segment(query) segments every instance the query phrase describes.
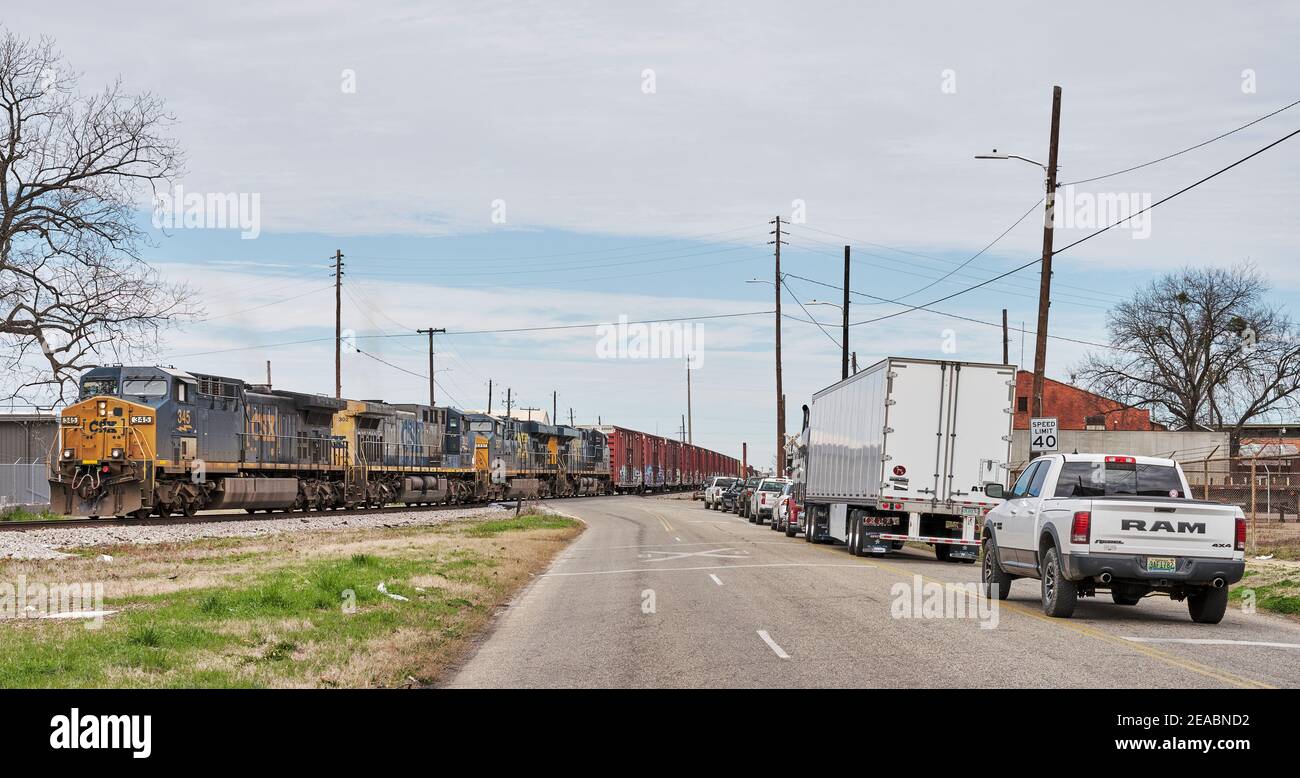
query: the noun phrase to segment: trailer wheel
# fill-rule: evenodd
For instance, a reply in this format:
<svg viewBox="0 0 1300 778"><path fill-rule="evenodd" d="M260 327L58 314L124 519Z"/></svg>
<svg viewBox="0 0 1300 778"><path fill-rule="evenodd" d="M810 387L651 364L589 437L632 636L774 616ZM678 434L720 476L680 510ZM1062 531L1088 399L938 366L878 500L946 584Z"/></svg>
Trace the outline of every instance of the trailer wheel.
<svg viewBox="0 0 1300 778"><path fill-rule="evenodd" d="M1228 590L1226 586L1218 589L1206 587L1196 593L1188 595L1187 600L1190 616L1195 623L1216 624L1220 622L1225 614L1228 601Z"/></svg>
<svg viewBox="0 0 1300 778"><path fill-rule="evenodd" d="M938 561L945 562L951 561L951 545L940 543L935 543L934 548L935 554Z"/></svg>
<svg viewBox="0 0 1300 778"><path fill-rule="evenodd" d="M1003 570L997 560L997 548L995 540L991 537L984 540L983 547L982 577L985 596L990 599L996 596L997 600L1007 600L1013 578Z"/></svg>
<svg viewBox="0 0 1300 778"><path fill-rule="evenodd" d="M849 524L847 536L847 549L851 556L861 556L861 521L859 517L854 516L849 519Z"/></svg>

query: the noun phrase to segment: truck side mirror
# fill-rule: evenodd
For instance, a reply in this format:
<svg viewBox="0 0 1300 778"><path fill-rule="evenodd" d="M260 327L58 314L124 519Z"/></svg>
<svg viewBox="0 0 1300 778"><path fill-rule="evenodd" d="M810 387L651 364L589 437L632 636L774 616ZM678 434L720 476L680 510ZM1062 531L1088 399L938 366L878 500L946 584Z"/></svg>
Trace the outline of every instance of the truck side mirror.
<svg viewBox="0 0 1300 778"><path fill-rule="evenodd" d="M994 482L985 484L984 491L986 496L995 499L1003 499L1005 496L1004 486L1000 483Z"/></svg>

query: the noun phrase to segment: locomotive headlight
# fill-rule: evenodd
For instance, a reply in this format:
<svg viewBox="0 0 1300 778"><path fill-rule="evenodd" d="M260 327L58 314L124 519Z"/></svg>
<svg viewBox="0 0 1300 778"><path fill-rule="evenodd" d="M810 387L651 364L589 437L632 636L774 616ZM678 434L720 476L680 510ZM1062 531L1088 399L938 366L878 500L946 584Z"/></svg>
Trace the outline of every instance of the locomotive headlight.
<svg viewBox="0 0 1300 778"><path fill-rule="evenodd" d="M75 453L74 449L70 448L65 448L62 453L62 457L65 459L71 459L75 458Z"/></svg>
<svg viewBox="0 0 1300 778"><path fill-rule="evenodd" d="M119 459L123 457L123 449L119 448L113 448L110 453L110 457L114 459Z"/></svg>
<svg viewBox="0 0 1300 778"><path fill-rule="evenodd" d="M107 415L107 405L106 401L100 400L97 404L98 415L103 416Z"/></svg>

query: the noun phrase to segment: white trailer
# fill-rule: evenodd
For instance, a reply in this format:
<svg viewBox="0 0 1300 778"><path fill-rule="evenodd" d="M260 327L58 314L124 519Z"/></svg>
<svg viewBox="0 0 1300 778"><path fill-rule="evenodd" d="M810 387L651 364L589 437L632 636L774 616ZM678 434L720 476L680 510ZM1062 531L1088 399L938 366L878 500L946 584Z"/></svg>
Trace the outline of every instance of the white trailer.
<svg viewBox="0 0 1300 778"><path fill-rule="evenodd" d="M810 542L843 541L853 555L881 554L900 549L905 541L930 542L941 560L974 561L980 542L979 527L986 513L1002 501L985 495L985 484L1005 482L1010 452L1015 384L1015 366L891 357L815 394L810 409L806 407L801 445L805 447L802 497L811 530L806 535Z"/></svg>

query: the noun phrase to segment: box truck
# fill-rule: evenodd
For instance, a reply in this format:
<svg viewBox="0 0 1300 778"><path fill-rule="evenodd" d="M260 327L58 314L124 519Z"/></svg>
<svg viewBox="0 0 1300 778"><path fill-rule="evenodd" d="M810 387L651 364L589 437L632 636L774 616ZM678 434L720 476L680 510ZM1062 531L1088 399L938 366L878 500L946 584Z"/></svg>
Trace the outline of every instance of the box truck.
<svg viewBox="0 0 1300 778"><path fill-rule="evenodd" d="M806 538L811 542L842 541L854 556L889 553L909 541L931 543L939 560L973 562L978 552L983 515L1002 501L985 494L985 484L1005 482L1010 452L1016 367L1009 365L890 357L815 394L805 413L799 447L803 448L798 499L806 511Z"/></svg>

